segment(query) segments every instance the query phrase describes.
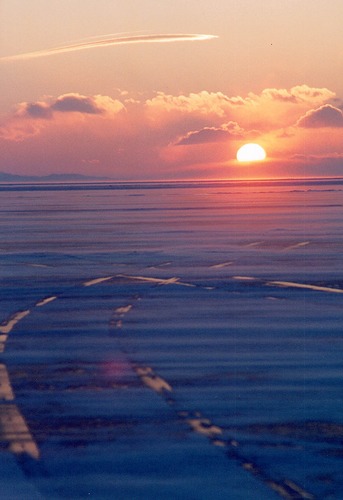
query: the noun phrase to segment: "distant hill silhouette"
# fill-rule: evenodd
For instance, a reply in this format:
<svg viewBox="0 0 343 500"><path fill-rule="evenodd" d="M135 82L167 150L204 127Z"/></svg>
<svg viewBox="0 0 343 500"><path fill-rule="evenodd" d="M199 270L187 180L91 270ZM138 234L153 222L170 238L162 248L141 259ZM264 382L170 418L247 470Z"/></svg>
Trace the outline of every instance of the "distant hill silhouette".
<svg viewBox="0 0 343 500"><path fill-rule="evenodd" d="M0 182L55 182L92 181L111 180L106 177L102 177L90 176L79 174L52 174L44 176L36 176L22 175L12 174L4 172L0 172Z"/></svg>

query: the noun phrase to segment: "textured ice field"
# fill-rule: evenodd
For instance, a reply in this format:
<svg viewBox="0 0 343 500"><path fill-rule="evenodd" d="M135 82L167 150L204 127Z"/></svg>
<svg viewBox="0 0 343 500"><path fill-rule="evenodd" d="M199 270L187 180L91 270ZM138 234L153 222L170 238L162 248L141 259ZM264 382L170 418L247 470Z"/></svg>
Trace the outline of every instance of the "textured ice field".
<svg viewBox="0 0 343 500"><path fill-rule="evenodd" d="M1 491L4 498L195 499L343 499L342 461L343 421L342 415L343 287L342 253L343 185L342 180L304 182L205 183L110 185L0 186L0 281L0 439Z"/></svg>

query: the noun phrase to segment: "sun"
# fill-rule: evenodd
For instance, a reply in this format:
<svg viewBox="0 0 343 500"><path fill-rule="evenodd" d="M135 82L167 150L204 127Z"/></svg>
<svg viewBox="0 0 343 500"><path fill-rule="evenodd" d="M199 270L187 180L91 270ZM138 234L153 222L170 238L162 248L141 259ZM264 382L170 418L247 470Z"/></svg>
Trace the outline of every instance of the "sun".
<svg viewBox="0 0 343 500"><path fill-rule="evenodd" d="M263 161L266 157L266 153L263 147L258 144L254 143L250 143L243 145L237 152L237 153L236 157L239 162L250 162Z"/></svg>

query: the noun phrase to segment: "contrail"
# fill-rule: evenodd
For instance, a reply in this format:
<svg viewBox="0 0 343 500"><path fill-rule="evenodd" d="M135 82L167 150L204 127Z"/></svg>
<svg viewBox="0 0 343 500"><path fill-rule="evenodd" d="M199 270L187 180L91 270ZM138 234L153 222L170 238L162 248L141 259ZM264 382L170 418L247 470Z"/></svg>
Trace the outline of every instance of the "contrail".
<svg viewBox="0 0 343 500"><path fill-rule="evenodd" d="M217 38L215 35L197 34L149 34L151 35L119 36L115 36L111 38L108 38L109 35L103 37L97 40L85 42L80 42L55 48L32 52L9 56L7 56L0 58L0 62L11 61L26 60L36 58L45 57L58 54L107 46L140 43L165 43L187 41L199 41Z"/></svg>

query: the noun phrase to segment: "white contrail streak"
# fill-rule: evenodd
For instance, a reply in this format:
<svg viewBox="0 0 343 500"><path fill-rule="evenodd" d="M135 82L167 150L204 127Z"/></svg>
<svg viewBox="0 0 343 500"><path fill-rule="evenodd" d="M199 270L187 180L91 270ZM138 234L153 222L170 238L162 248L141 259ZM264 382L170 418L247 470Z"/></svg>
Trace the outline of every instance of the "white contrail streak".
<svg viewBox="0 0 343 500"><path fill-rule="evenodd" d="M36 58L45 57L58 54L83 50L107 46L140 43L165 43L187 41L199 41L217 38L215 35L197 34L149 34L151 35L117 36L108 39L109 35L104 36L100 39L86 42L80 42L50 49L8 56L0 58L0 62L11 61L26 60Z"/></svg>

